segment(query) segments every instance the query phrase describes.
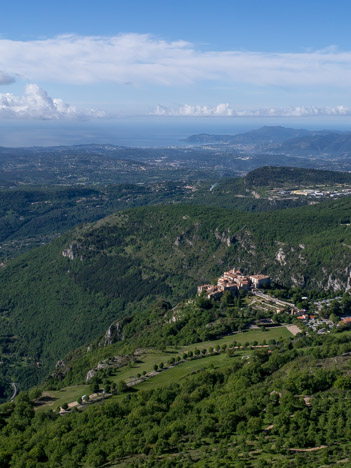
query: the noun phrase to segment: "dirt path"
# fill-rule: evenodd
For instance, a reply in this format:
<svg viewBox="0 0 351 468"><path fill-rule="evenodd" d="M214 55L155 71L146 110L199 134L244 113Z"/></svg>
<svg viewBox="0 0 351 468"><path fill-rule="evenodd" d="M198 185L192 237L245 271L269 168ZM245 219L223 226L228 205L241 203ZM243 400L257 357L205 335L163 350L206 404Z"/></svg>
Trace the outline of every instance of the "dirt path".
<svg viewBox="0 0 351 468"><path fill-rule="evenodd" d="M291 448L289 449L290 451L299 452L310 452L317 451L328 447L326 445L322 445L322 446L310 448L304 449L295 448Z"/></svg>

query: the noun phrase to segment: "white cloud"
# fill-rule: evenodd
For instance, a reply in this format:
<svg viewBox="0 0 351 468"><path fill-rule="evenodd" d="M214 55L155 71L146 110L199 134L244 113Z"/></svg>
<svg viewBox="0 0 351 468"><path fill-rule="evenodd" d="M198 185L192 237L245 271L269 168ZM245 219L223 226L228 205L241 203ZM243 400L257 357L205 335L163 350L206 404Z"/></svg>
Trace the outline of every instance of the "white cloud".
<svg viewBox="0 0 351 468"><path fill-rule="evenodd" d="M24 96L17 96L11 93L0 93L0 118L42 119L76 119L92 117L104 117L103 113L93 110L79 110L75 107L65 103L60 99L51 98L45 91L35 84L27 84Z"/></svg>
<svg viewBox="0 0 351 468"><path fill-rule="evenodd" d="M212 116L245 117L299 117L322 116L351 116L351 108L346 106L324 107L306 107L302 106L298 107L293 107L277 108L275 107L259 109L241 110L235 110L227 104L219 104L215 106L199 105L190 105L186 104L174 109L169 108L165 106L159 105L156 108L153 115L165 116Z"/></svg>
<svg viewBox="0 0 351 468"><path fill-rule="evenodd" d="M349 87L351 80L351 51L341 52L333 48L317 51L298 53L274 53L239 51L202 51L197 49L190 43L183 41L168 42L149 35L133 34L122 34L114 36L103 37L68 35L33 41L19 41L0 39L0 68L12 74L18 74L33 81L44 80L53 82L72 83L88 83L105 82L142 84L147 83L166 85L174 85L189 84L204 80L251 84L262 86L271 85L286 86L325 85Z"/></svg>
<svg viewBox="0 0 351 468"><path fill-rule="evenodd" d="M156 115L191 116L230 116L234 115L234 111L230 108L229 104L225 103L226 104L219 104L215 106L199 105L190 105L186 104L182 106L177 109L170 109L164 106L160 105L157 106L154 113Z"/></svg>

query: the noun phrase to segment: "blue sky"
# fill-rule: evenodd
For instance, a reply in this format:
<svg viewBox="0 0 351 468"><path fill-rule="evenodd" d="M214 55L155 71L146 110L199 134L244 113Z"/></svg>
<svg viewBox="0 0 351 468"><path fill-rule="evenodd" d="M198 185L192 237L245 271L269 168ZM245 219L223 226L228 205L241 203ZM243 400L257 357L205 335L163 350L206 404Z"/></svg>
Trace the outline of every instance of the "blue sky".
<svg viewBox="0 0 351 468"><path fill-rule="evenodd" d="M288 52L302 51L308 48L318 49L337 45L346 51L350 46L349 21L350 5L348 1L312 0L305 1L257 0L179 0L175 1L169 0L92 0L62 0L58 2L44 0L22 1L14 0L6 4L6 12L0 19L2 37L18 40L28 40L68 33L74 33L84 35L105 35L110 36L120 33L152 33L170 41L180 39L190 41L202 46L217 50L240 49Z"/></svg>
<svg viewBox="0 0 351 468"><path fill-rule="evenodd" d="M40 1L14 1L8 3L0 19L0 119L96 119L135 115L181 116L246 118L269 117L279 118L320 117L348 119L351 115L351 37L349 23L351 4L345 1L313 0L306 1L248 0L176 0L160 0Z"/></svg>

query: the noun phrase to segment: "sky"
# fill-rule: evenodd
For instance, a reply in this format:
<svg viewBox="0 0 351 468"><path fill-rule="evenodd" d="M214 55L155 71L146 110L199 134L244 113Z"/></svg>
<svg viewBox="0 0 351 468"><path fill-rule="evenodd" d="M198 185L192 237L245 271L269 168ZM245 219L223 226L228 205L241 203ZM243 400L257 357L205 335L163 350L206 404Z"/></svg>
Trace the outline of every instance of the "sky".
<svg viewBox="0 0 351 468"><path fill-rule="evenodd" d="M306 1L256 0L99 0L23 1L13 0L4 7L0 20L0 121L84 121L93 121L136 117L183 118L196 117L227 118L235 120L264 118L296 120L300 118L349 123L351 119L351 37L349 25L351 3L343 0L310 0Z"/></svg>

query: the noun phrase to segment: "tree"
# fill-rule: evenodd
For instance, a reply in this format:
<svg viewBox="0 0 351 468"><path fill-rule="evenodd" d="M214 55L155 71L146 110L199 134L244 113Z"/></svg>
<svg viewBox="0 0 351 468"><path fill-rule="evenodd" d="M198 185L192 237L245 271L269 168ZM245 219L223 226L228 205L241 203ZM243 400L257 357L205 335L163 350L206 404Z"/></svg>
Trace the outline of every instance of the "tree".
<svg viewBox="0 0 351 468"><path fill-rule="evenodd" d="M100 388L98 383L96 382L92 383L90 386L90 390L93 392L91 393L95 393L99 392Z"/></svg>
<svg viewBox="0 0 351 468"><path fill-rule="evenodd" d="M335 315L337 316L341 314L341 307L339 302L335 300L333 301L332 301L329 308L329 312L331 315Z"/></svg>
<svg viewBox="0 0 351 468"><path fill-rule="evenodd" d="M121 380L123 381L119 381L117 385L117 389L118 393L123 393L127 391L128 389L128 387L125 381Z"/></svg>
<svg viewBox="0 0 351 468"><path fill-rule="evenodd" d="M335 324L337 324L339 321L339 317L336 315L332 313L329 317L329 321L330 320Z"/></svg>
<svg viewBox="0 0 351 468"><path fill-rule="evenodd" d="M350 313L351 311L351 298L350 294L346 293L344 293L341 303L342 311L345 315L345 313Z"/></svg>
<svg viewBox="0 0 351 468"><path fill-rule="evenodd" d="M156 364L154 364L153 368L156 373L158 369L158 365Z"/></svg>
<svg viewBox="0 0 351 468"><path fill-rule="evenodd" d="M211 301L207 299L204 294L199 295L196 302L197 302L198 307L202 309L207 310L211 308L212 308L212 306Z"/></svg>
<svg viewBox="0 0 351 468"><path fill-rule="evenodd" d="M34 411L32 402L30 401L28 392L20 392L15 401L15 407L13 412L10 418L10 425L21 431L26 429L26 427L30 425L31 421L34 416Z"/></svg>
<svg viewBox="0 0 351 468"><path fill-rule="evenodd" d="M40 388L34 387L29 392L29 399L32 401L36 400L40 398L42 394L42 390Z"/></svg>

